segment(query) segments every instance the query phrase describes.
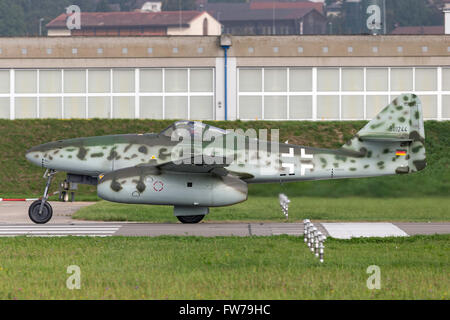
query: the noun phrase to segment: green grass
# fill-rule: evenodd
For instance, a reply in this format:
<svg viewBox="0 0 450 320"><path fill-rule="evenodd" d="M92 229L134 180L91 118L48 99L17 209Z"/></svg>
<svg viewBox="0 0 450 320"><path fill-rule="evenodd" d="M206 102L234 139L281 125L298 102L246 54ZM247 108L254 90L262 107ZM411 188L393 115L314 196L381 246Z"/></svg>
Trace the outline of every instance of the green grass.
<svg viewBox="0 0 450 320"><path fill-rule="evenodd" d="M450 277L449 270L450 236L439 236L377 239L327 240L325 252L325 264L320 264L307 249L302 238L285 236L269 237L223 237L211 238L189 237L126 238L121 237L107 238L70 237L62 238L0 238L0 299L449 299ZM68 265L78 265L81 269L81 290L70 290L66 288L66 281L69 276L66 272ZM370 290L365 286L369 275L365 272L370 265L378 265L381 270L381 290Z"/></svg>
<svg viewBox="0 0 450 320"><path fill-rule="evenodd" d="M45 182L42 178L43 170L27 162L24 156L27 149L38 144L63 139L78 137L125 133L159 132L173 122L169 120L95 120L0 120L0 153L2 157L2 170L0 170L0 197L34 197L42 194ZM288 196L328 197L347 197L354 196L377 197L401 197L448 196L450 192L450 122L427 121L425 125L426 135L426 144L428 167L423 171L411 175L375 178L308 182L286 184L285 189ZM367 123L363 121L347 122L285 122L255 121L243 122L239 121L221 122L208 121L208 123L224 128L232 129L236 128L273 129L280 129L280 141L287 141L291 143L316 147L333 148L340 147ZM249 191L251 195L270 196L278 192L279 186L275 184L269 185L251 185ZM95 187L81 185L77 200L97 200ZM62 181L65 177L60 172L55 181ZM52 190L58 189L56 182Z"/></svg>
<svg viewBox="0 0 450 320"><path fill-rule="evenodd" d="M415 198L385 198L381 199L371 198L340 198L292 197L289 209L289 222L300 221L306 218L316 220L341 221L450 221L450 198L439 197ZM135 205L119 204L102 201L91 206L80 209L73 217L77 219L88 220L164 222L174 223L178 221L173 215L173 207L168 206ZM281 222L286 221L280 209L277 196L267 197L251 196L247 201L230 207L210 208L210 214L205 217L204 221L208 222L215 221L266 221Z"/></svg>

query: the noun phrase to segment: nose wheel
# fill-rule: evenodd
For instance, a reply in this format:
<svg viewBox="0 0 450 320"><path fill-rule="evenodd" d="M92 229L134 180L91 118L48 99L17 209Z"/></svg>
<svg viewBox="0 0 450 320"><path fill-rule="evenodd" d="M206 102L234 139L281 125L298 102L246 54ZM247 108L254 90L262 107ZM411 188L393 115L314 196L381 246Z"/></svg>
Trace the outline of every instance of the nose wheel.
<svg viewBox="0 0 450 320"><path fill-rule="evenodd" d="M54 170L47 170L44 175L47 179L46 188L45 186L44 194L42 198L33 202L29 208L29 216L32 221L37 224L44 224L48 222L52 218L53 210L51 206L48 202L48 193L53 177L57 172Z"/></svg>
<svg viewBox="0 0 450 320"><path fill-rule="evenodd" d="M36 200L30 205L28 213L29 213L29 217L34 223L39 224L44 224L48 222L52 218L53 210L51 206L48 202L43 203L43 200ZM41 205L42 207L43 205L42 210L41 209Z"/></svg>

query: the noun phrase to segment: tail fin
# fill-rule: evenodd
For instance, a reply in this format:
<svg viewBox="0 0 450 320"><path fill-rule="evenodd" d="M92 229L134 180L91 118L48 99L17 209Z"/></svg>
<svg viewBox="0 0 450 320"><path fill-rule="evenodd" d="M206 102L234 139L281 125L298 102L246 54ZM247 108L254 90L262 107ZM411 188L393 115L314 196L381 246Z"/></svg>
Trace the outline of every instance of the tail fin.
<svg viewBox="0 0 450 320"><path fill-rule="evenodd" d="M394 100L386 107L371 121L363 128L349 141L341 148L361 152L366 152L366 157L374 157L380 159L379 163L384 163L395 152L395 157L392 158L392 162L396 162L400 157L404 157L404 161L398 161L395 173L408 173L422 170L426 167L425 146L425 135L421 100L414 94L403 94Z"/></svg>

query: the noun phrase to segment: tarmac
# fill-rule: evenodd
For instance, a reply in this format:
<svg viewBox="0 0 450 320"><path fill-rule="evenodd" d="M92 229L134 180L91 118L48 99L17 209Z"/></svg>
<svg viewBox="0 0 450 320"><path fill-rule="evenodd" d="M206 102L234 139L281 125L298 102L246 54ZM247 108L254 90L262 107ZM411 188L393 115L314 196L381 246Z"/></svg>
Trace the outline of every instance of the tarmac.
<svg viewBox="0 0 450 320"><path fill-rule="evenodd" d="M32 203L24 202L1 202L0 207L0 237L11 236L94 236L102 237L111 236L145 236L150 237L167 235L178 236L201 236L205 237L224 236L265 236L284 235L303 236L304 228L303 223L201 223L197 224L163 223L105 222L81 221L71 219L72 214L81 208L94 204L94 202L77 202L71 203L51 202L54 212L52 220L44 225L35 225L28 217L28 206ZM380 237L443 234L450 234L450 222L434 223L379 222L354 222L350 223L334 222L311 222L328 237L343 239L349 239L355 237Z"/></svg>

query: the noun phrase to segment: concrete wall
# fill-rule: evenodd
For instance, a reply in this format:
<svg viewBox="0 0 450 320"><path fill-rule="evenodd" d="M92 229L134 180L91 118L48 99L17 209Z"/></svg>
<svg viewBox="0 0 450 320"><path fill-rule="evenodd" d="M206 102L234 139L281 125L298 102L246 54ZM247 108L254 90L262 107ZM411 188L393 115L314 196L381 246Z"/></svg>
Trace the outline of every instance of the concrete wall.
<svg viewBox="0 0 450 320"><path fill-rule="evenodd" d="M267 59L276 65L281 63L278 60L283 60L285 64L295 65L299 63L303 65L359 65L391 63L409 65L413 64L424 65L442 64L450 66L450 35L438 35L434 36L252 36L232 36L232 45L229 51L229 55L243 61L251 60L255 63L259 63L260 59ZM223 57L223 50L219 47L220 37L214 36L205 37L201 36L170 36L166 37L81 37L68 38L64 37L38 38L2 38L0 42L0 61L11 59L27 60L32 59L106 59L99 64L108 63L107 59L118 58L146 59L153 58L189 58L202 59L206 57ZM127 54L123 53L122 48L127 48ZM98 49L103 49L102 53L98 54ZM76 54L71 50L77 48ZM51 55L46 49L51 49ZM149 53L148 48L154 49ZM26 55L22 52L26 48ZM199 52L198 48L204 49Z"/></svg>

